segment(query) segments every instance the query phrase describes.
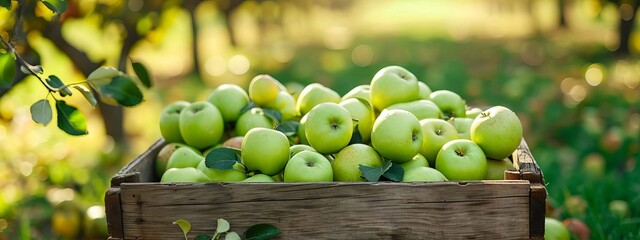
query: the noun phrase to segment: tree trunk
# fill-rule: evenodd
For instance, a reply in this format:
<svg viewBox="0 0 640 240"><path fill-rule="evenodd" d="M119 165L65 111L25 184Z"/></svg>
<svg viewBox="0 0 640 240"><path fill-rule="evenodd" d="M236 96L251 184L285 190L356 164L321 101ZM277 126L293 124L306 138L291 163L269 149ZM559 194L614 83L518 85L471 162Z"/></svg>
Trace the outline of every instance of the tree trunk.
<svg viewBox="0 0 640 240"><path fill-rule="evenodd" d="M567 5L566 0L558 0L558 20L559 20L558 24L559 28L561 28L563 29L567 27L566 16L566 9L567 11L566 3Z"/></svg>
<svg viewBox="0 0 640 240"><path fill-rule="evenodd" d="M183 6L189 13L191 24L191 32L192 54L194 67L193 71L198 75L202 74L201 73L201 65L199 60L199 56L198 39L198 28L196 16L196 11L197 6L202 2L200 1L184 1Z"/></svg>
<svg viewBox="0 0 640 240"><path fill-rule="evenodd" d="M621 11L618 18L620 19L618 31L619 37L619 47L615 52L616 54L625 56L630 54L630 48L629 44L631 35L633 31L636 15L639 5L638 1L634 1L633 6L633 10L632 10L630 18L625 18Z"/></svg>

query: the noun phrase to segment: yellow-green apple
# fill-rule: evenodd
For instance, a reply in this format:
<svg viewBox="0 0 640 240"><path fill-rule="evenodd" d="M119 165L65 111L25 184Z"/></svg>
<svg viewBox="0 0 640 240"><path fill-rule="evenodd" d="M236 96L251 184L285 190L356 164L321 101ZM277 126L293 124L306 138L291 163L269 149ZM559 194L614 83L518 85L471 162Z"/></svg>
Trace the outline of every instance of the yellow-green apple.
<svg viewBox="0 0 640 240"><path fill-rule="evenodd" d="M178 148L184 147L191 148L191 150L199 154L200 154L200 152L194 148L188 146L184 144L178 143L169 143L162 147L157 156L155 162L155 167L154 165L156 176L160 177L166 171L168 162L171 157Z"/></svg>
<svg viewBox="0 0 640 240"><path fill-rule="evenodd" d="M256 174L243 180L241 181L244 182L275 182L275 180L271 177L265 174Z"/></svg>
<svg viewBox="0 0 640 240"><path fill-rule="evenodd" d="M630 212L629 205L626 201L622 200L612 200L609 204L609 211L616 217L620 219L623 219L628 217Z"/></svg>
<svg viewBox="0 0 640 240"><path fill-rule="evenodd" d="M318 83L313 83L308 85L303 89L298 98L296 104L296 110L298 114L302 116L306 114L313 108L317 105L321 103L330 102L335 103L339 103L341 99L340 95L333 90Z"/></svg>
<svg viewBox="0 0 640 240"><path fill-rule="evenodd" d="M369 167L378 167L383 165L383 161L382 159L375 149L368 145L362 144L352 144L339 151L331 164L333 171L333 180L341 182L362 182L366 181L362 176L359 166L361 165Z"/></svg>
<svg viewBox="0 0 640 240"><path fill-rule="evenodd" d="M423 142L423 135L419 120L414 115L407 111L398 109L384 110L375 121L372 129L371 138L372 146L384 157L396 163L401 163L409 161L417 154L421 147Z"/></svg>
<svg viewBox="0 0 640 240"><path fill-rule="evenodd" d="M449 181L442 173L435 169L428 167L421 166L419 167L412 168L404 172L404 174L402 182L421 182L442 181Z"/></svg>
<svg viewBox="0 0 640 240"><path fill-rule="evenodd" d="M305 124L305 134L310 146L320 153L325 154L331 154L339 151L349 143L353 133L353 122L349 111L343 107L335 103L326 102L319 104L309 111Z"/></svg>
<svg viewBox="0 0 640 240"><path fill-rule="evenodd" d="M305 132L305 125L307 121L307 115L305 115L300 119L300 123L298 126L297 133L298 139L298 143L302 144L309 145Z"/></svg>
<svg viewBox="0 0 640 240"><path fill-rule="evenodd" d="M420 99L429 100L430 100L430 96L432 92L432 91L428 85L426 85L426 83L420 81L418 82L419 86L419 93Z"/></svg>
<svg viewBox="0 0 640 240"><path fill-rule="evenodd" d="M184 141L180 132L179 121L181 112L191 104L185 101L176 101L164 107L161 113L159 121L159 125L161 134L164 139L168 142L183 143Z"/></svg>
<svg viewBox="0 0 640 240"><path fill-rule="evenodd" d="M488 158L497 159L503 159L511 155L521 143L523 134L522 126L518 117L514 112L507 108L502 106L495 106L482 113L474 119L470 129L470 139L480 146Z"/></svg>
<svg viewBox="0 0 640 240"><path fill-rule="evenodd" d="M301 92L304 88L305 86L302 84L298 82L288 82L285 87L286 87L288 93L289 93L293 96L296 101L299 96Z"/></svg>
<svg viewBox="0 0 640 240"><path fill-rule="evenodd" d="M305 150L309 151L313 151L317 152L314 148L308 145L304 144L295 144L290 147L290 158L297 154L297 153L301 152Z"/></svg>
<svg viewBox="0 0 640 240"><path fill-rule="evenodd" d="M279 91L276 98L273 102L266 104L266 108L271 108L277 110L281 113L282 119L284 121L289 120L296 116L296 107L295 109L296 101L292 95L285 91Z"/></svg>
<svg viewBox="0 0 640 240"><path fill-rule="evenodd" d="M453 181L466 180L482 180L486 178L487 170L487 160L481 148L472 141L464 139L457 139L447 142L442 148L437 155L435 167L439 171L448 179Z"/></svg>
<svg viewBox="0 0 640 240"><path fill-rule="evenodd" d="M506 158L501 160L487 159L487 172L486 179L489 180L504 180L504 171L509 170L515 170L513 164L510 159Z"/></svg>
<svg viewBox="0 0 640 240"><path fill-rule="evenodd" d="M343 94L342 100L345 100L351 98L359 98L369 101L367 102L371 102L370 93L370 85L366 84L368 85L360 85L355 87L348 92L344 95Z"/></svg>
<svg viewBox="0 0 640 240"><path fill-rule="evenodd" d="M216 182L238 182L246 179L246 175L244 171L244 167L241 164L237 163L233 166L233 169L221 170L213 168L207 168L205 158L198 164L197 169L199 170L207 176L211 181Z"/></svg>
<svg viewBox="0 0 640 240"><path fill-rule="evenodd" d="M570 233L566 227L560 221L553 218L547 217L545 218L544 231L545 229L544 235L544 239L551 240L570 240L571 238Z"/></svg>
<svg viewBox="0 0 640 240"><path fill-rule="evenodd" d="M166 171L161 178L160 182L164 183L173 182L209 182L210 180L206 175L199 170L193 167L188 167L184 168L171 168Z"/></svg>
<svg viewBox="0 0 640 240"><path fill-rule="evenodd" d="M180 132L186 144L198 149L203 149L215 145L221 140L224 129L224 121L218 109L212 104L206 101L199 101L193 103L184 109L180 114L180 118L179 122Z"/></svg>
<svg viewBox="0 0 640 240"><path fill-rule="evenodd" d="M466 117L466 107L465 102L457 93L447 90L438 90L433 92L432 92L430 96L432 101L438 106L443 113L446 118L455 117Z"/></svg>
<svg viewBox="0 0 640 240"><path fill-rule="evenodd" d="M284 172L284 182L329 182L333 181L333 171L331 167L331 164L324 156L317 152L309 151L302 151L291 158L286 164Z"/></svg>
<svg viewBox="0 0 640 240"><path fill-rule="evenodd" d="M469 139L470 141L470 131L471 125L474 120L475 119L469 118L450 118L448 121L454 126L457 132L460 139Z"/></svg>
<svg viewBox="0 0 640 240"><path fill-rule="evenodd" d="M277 95L281 90L281 85L277 80L272 77L268 75L256 75L251 81L249 87L249 96L251 100L255 103L260 106L265 106L272 102L276 99Z"/></svg>
<svg viewBox="0 0 640 240"><path fill-rule="evenodd" d="M238 136L243 136L251 129L260 127L263 128L269 128L271 129L275 127L275 122L264 113L263 109L255 107L249 110L240 115L236 123L235 128L235 134Z"/></svg>
<svg viewBox="0 0 640 240"><path fill-rule="evenodd" d="M406 102L394 104L385 109L400 109L408 111L415 115L419 120L430 118L442 118L443 114L436 104L429 100L414 100L416 101Z"/></svg>
<svg viewBox="0 0 640 240"><path fill-rule="evenodd" d="M420 167L429 167L429 163L426 159L425 157L418 153L411 160L400 164L400 166L405 172L409 170L410 169Z"/></svg>
<svg viewBox="0 0 640 240"><path fill-rule="evenodd" d="M189 147L178 147L173 153L167 162L166 169L175 168L180 168L191 167L195 168L204 157L199 153L193 149Z"/></svg>
<svg viewBox="0 0 640 240"><path fill-rule="evenodd" d="M472 108L467 110L466 111L466 117L468 118L472 118L472 119L476 118L479 114L483 112L483 110L479 108Z"/></svg>
<svg viewBox="0 0 640 240"><path fill-rule="evenodd" d="M245 90L237 85L231 84L222 84L209 94L206 100L211 103L217 107L221 114L225 122L233 122L237 120L240 115L241 111L249 102L249 97Z"/></svg>
<svg viewBox="0 0 640 240"><path fill-rule="evenodd" d="M418 81L414 74L399 66L388 66L378 71L374 76L370 84L371 103L378 111L382 111L387 107L397 103L413 101L419 99L419 88Z"/></svg>
<svg viewBox="0 0 640 240"><path fill-rule="evenodd" d="M290 149L289 142L286 136L281 132L276 130L264 128L253 128L247 132L243 139L241 151L241 155L242 161L247 168L252 171L259 171L262 173L269 175L273 175L282 171L289 159Z"/></svg>
<svg viewBox="0 0 640 240"><path fill-rule="evenodd" d="M362 142L366 143L369 142L372 128L375 120L375 114L372 106L366 100L353 98L349 98L342 101L338 104L348 110L351 115L351 118L357 120L357 125L358 131L362 138Z"/></svg>
<svg viewBox="0 0 640 240"><path fill-rule="evenodd" d="M420 121L420 125L422 130L423 137L423 141L419 151L419 153L425 157L428 161L431 166L435 166L436 158L438 153L442 147L444 145L451 140L458 139L458 135L456 129L449 123L441 119L425 119Z"/></svg>

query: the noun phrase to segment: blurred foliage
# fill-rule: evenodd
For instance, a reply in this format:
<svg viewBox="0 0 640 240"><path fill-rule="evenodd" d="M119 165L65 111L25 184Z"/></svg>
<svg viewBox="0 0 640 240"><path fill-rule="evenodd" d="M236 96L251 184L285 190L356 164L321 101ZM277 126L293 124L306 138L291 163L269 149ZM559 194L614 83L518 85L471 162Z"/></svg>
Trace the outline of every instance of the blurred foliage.
<svg viewBox="0 0 640 240"><path fill-rule="evenodd" d="M90 238L88 232L104 240L106 225L88 223L103 221L103 198L111 176L160 137L157 125L159 112L164 105L177 100L200 101L214 88L223 83L234 83L245 87L255 74L267 73L286 84L319 82L343 94L358 85L368 83L377 70L388 65L402 65L435 90L447 89L457 92L472 106L487 107L501 104L517 112L525 129L525 138L544 174L552 208L547 214L560 219L579 218L589 225L593 239L640 239L640 145L640 79L639 36L636 30L631 39L631 56L614 56L618 5L596 0L570 0L567 29L560 29L555 22L556 1L400 1L352 1L246 1L236 6L229 1L205 1L195 8L199 57L193 61L191 54L189 12L173 3L138 20L136 29L147 34L132 50L131 57L145 63L156 80L155 90L144 90L145 101L133 110L125 110L125 131L130 142L126 152L105 135L99 112L79 103L92 131L88 136L70 137L52 127L43 127L31 122L28 106L44 96L34 78L25 79L0 99L0 239ZM114 15L107 9L88 9L72 5L79 12L91 12L85 17L65 22L63 30L69 41L96 59L106 56L109 64L117 60L119 28L114 25L102 26L96 18ZM83 79L66 56L47 39L36 33L28 33L29 44L39 52L43 67L71 81ZM135 12L148 7L145 1L127 1L128 11ZM6 11L0 9L0 25L11 26ZM108 6L126 4L122 1L96 0ZM194 61L201 64L201 69L193 73ZM234 31L227 31L227 19ZM234 6L234 12L224 11Z"/></svg>

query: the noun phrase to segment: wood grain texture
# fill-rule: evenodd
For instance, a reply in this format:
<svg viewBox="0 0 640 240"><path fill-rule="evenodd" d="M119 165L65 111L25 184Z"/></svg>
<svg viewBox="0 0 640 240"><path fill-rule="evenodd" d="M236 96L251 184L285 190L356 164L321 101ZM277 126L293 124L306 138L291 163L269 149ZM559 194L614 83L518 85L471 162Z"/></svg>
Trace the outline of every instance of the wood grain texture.
<svg viewBox="0 0 640 240"><path fill-rule="evenodd" d="M192 222L192 237L214 231L216 218L224 218L230 221L233 230L243 232L251 225L259 223L271 223L283 231L282 239L506 239L529 239L529 183L525 181L484 181L480 182L408 183L313 183L307 184L275 183L245 183L153 184L121 184L121 196L125 239L178 239L181 235L180 229L171 223L181 217Z"/></svg>
<svg viewBox="0 0 640 240"><path fill-rule="evenodd" d="M110 188L106 191L105 198L105 207L106 211L107 227L109 235L110 237L115 239L124 237L124 233L123 228L121 204L120 193L120 188Z"/></svg>

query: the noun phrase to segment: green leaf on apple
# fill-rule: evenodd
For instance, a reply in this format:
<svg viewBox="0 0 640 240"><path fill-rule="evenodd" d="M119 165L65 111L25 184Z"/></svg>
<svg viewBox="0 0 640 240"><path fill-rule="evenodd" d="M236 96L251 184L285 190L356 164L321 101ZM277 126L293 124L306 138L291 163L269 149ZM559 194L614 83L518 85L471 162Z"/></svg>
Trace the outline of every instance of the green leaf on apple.
<svg viewBox="0 0 640 240"><path fill-rule="evenodd" d="M391 165L389 169L383 173L383 176L388 179L395 182L400 182L403 180L404 174L404 169L398 164L391 163Z"/></svg>
<svg viewBox="0 0 640 240"><path fill-rule="evenodd" d="M83 135L87 134L86 118L76 107L66 104L66 102L61 100L57 100L56 103L57 119L59 128L68 134L73 135Z"/></svg>
<svg viewBox="0 0 640 240"><path fill-rule="evenodd" d="M184 219L179 219L175 221L174 220L173 224L177 224L181 229L182 230L185 237L186 240L187 238L187 234L190 232L191 228L191 223L188 221Z"/></svg>
<svg viewBox="0 0 640 240"><path fill-rule="evenodd" d="M210 235L199 235L195 237L194 240L211 240L212 238L212 236Z"/></svg>
<svg viewBox="0 0 640 240"><path fill-rule="evenodd" d="M58 77L54 75L50 75L46 80L47 84L48 84L52 87L58 89L59 94L63 97L67 96L71 96L72 94L71 90L66 86L64 84Z"/></svg>
<svg viewBox="0 0 640 240"><path fill-rule="evenodd" d="M258 107L258 105L257 104L253 102L249 102L248 104L243 107L240 111L240 114L238 115L241 115L246 112L256 107Z"/></svg>
<svg viewBox="0 0 640 240"><path fill-rule="evenodd" d="M244 233L245 239L248 240L264 240L272 238L280 235L281 231L276 227L270 224L257 224L248 228Z"/></svg>
<svg viewBox="0 0 640 240"><path fill-rule="evenodd" d="M45 126L51 121L52 117L52 109L50 105L48 100L44 99L41 99L32 105L30 108L31 115L34 122L42 124Z"/></svg>
<svg viewBox="0 0 640 240"><path fill-rule="evenodd" d="M288 136L292 133L297 135L297 131L300 124L298 121L284 121L277 125L275 129L283 133Z"/></svg>
<svg viewBox="0 0 640 240"><path fill-rule="evenodd" d="M152 86L152 82L146 68L142 63L131 60L132 67L137 76L142 84L146 87L148 88Z"/></svg>
<svg viewBox="0 0 640 240"><path fill-rule="evenodd" d="M238 155L234 149L225 147L221 147L212 150L206 155L205 160L205 164L208 168L212 168L220 170L228 170L233 169L233 166L241 160Z"/></svg>
<svg viewBox="0 0 640 240"><path fill-rule="evenodd" d="M282 120L282 115L278 110L265 108L266 109L263 109L264 114L271 119L277 123L280 123Z"/></svg>
<svg viewBox="0 0 640 240"><path fill-rule="evenodd" d="M351 140L350 139L349 145L354 144L363 143L363 140L359 130L358 131L358 127L357 120L354 119L354 128Z"/></svg>
<svg viewBox="0 0 640 240"><path fill-rule="evenodd" d="M98 90L101 94L112 98L116 100L118 104L129 107L139 104L143 99L143 95L140 90L130 77L126 76L117 76L112 78L110 83L105 85L101 86Z"/></svg>
<svg viewBox="0 0 640 240"><path fill-rule="evenodd" d="M380 178L387 170L391 168L392 164L391 161L386 161L382 166L376 167L370 167L359 164L359 168L363 176L367 181L372 182L378 182Z"/></svg>

